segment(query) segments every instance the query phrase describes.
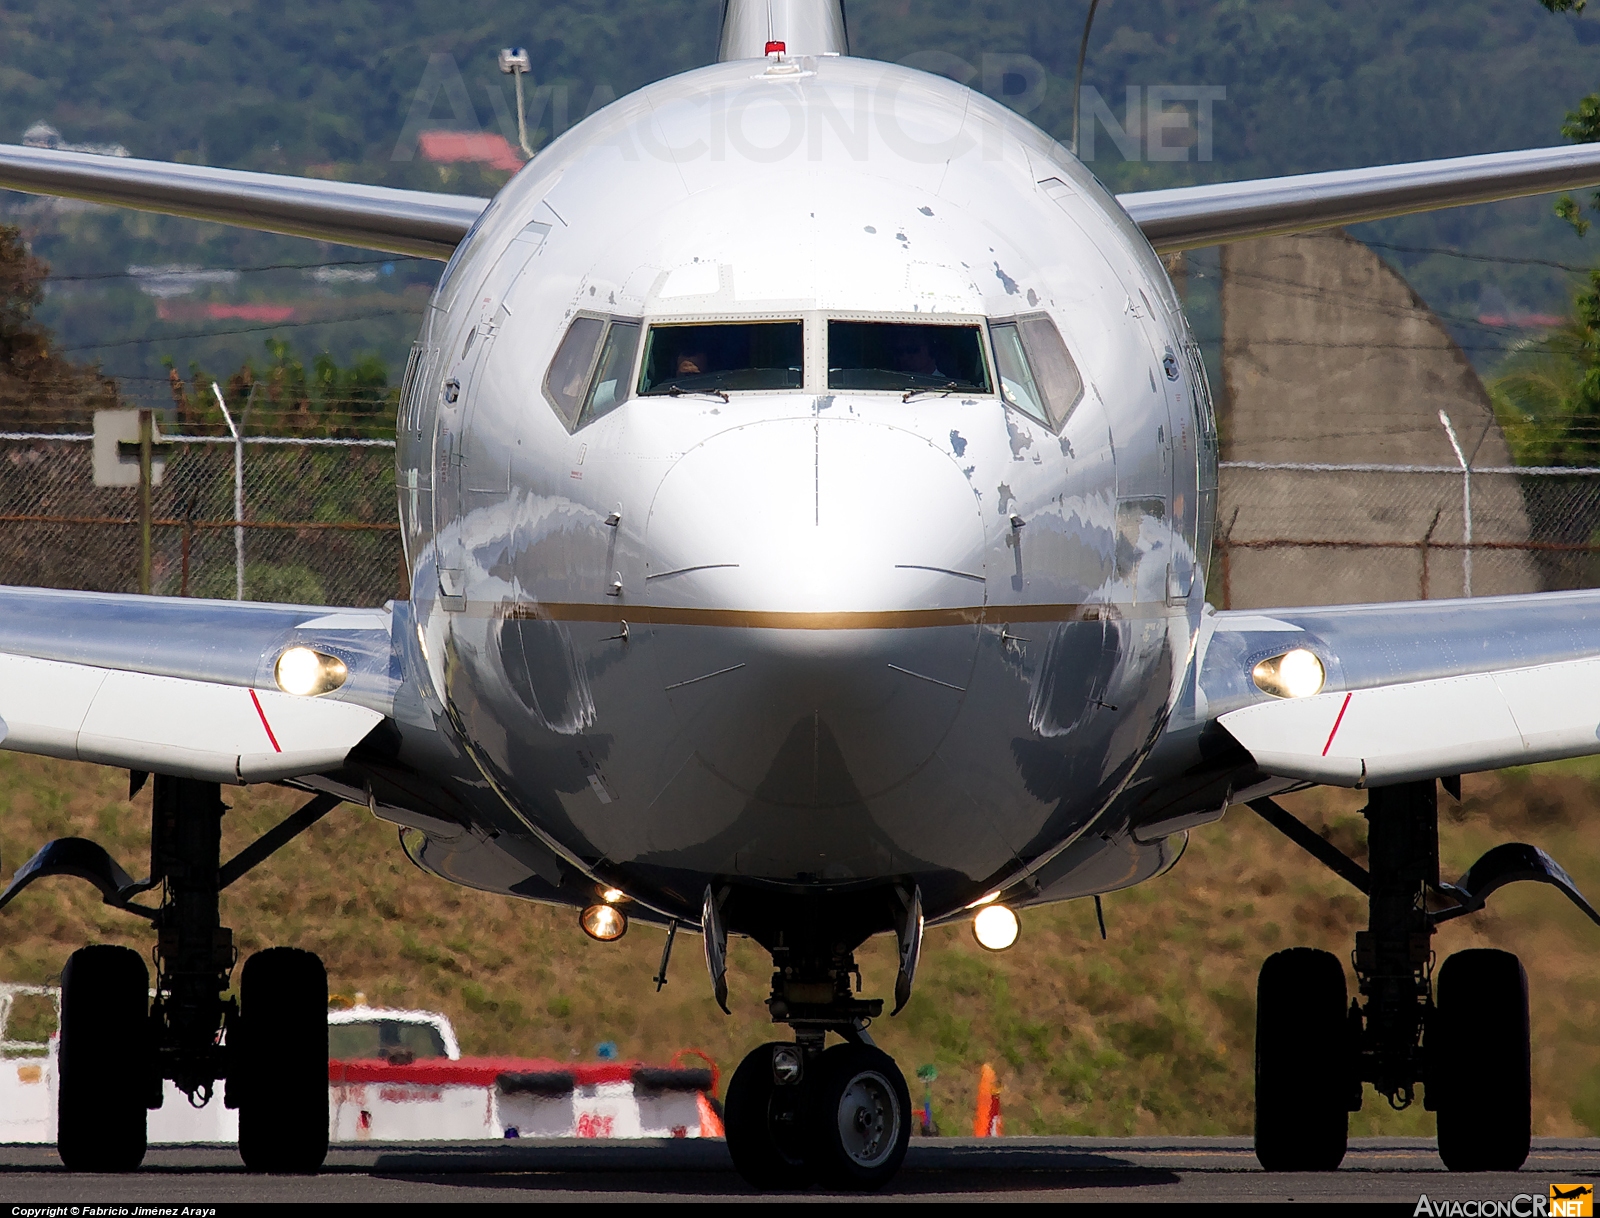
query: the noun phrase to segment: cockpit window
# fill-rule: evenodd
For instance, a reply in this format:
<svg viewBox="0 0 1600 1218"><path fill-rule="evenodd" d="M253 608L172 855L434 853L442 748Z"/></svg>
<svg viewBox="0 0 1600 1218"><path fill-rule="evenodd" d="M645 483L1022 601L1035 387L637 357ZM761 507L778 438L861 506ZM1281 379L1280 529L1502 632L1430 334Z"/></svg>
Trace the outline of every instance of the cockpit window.
<svg viewBox="0 0 1600 1218"><path fill-rule="evenodd" d="M640 395L668 395L702 393L720 394L728 391L798 389L803 385L803 326L802 322L769 322L654 325L649 329L639 388Z"/></svg>
<svg viewBox="0 0 1600 1218"><path fill-rule="evenodd" d="M614 320L609 326L579 422L580 428L610 412L627 398L627 384L632 372L639 336L639 324Z"/></svg>
<svg viewBox="0 0 1600 1218"><path fill-rule="evenodd" d="M569 431L574 431L604 416L626 400L640 329L638 321L583 314L574 319L557 350L545 378L544 393Z"/></svg>
<svg viewBox="0 0 1600 1218"><path fill-rule="evenodd" d="M829 321L829 388L918 392L961 391L991 393L989 375L983 353L980 330L978 326L846 321Z"/></svg>
<svg viewBox="0 0 1600 1218"><path fill-rule="evenodd" d="M997 368L1001 383L1001 394L1006 403L1058 433L1083 395L1082 376L1053 322L1048 316L1036 315L991 325Z"/></svg>
<svg viewBox="0 0 1600 1218"><path fill-rule="evenodd" d="M574 320L560 344L545 379L545 394L569 431L574 429L584 402L595 356L606 327L605 319L591 316L580 316Z"/></svg>

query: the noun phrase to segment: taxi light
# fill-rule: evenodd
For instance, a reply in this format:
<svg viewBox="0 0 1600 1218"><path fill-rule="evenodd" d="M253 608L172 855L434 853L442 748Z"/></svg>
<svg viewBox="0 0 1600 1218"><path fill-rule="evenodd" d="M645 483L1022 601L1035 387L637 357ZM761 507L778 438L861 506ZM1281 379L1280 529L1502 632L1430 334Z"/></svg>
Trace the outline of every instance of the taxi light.
<svg viewBox="0 0 1600 1218"><path fill-rule="evenodd" d="M580 916L580 925L584 932L594 939L601 942L613 942L621 938L626 933L628 922L626 915L614 906L609 904L599 904L590 906L583 910Z"/></svg>
<svg viewBox="0 0 1600 1218"><path fill-rule="evenodd" d="M342 660L303 646L287 648L280 656L275 666L275 681L283 692L299 696L316 696L335 690L344 684L348 676L348 668Z"/></svg>
<svg viewBox="0 0 1600 1218"><path fill-rule="evenodd" d="M1322 662L1312 651L1302 648L1296 648L1281 655L1264 660L1255 665L1251 675L1255 685L1266 694L1284 698L1300 698L1317 694L1323 687L1326 675Z"/></svg>
<svg viewBox="0 0 1600 1218"><path fill-rule="evenodd" d="M968 904L965 909L975 909L992 903L998 899L1001 894L998 889L985 895Z"/></svg>
<svg viewBox="0 0 1600 1218"><path fill-rule="evenodd" d="M608 888L602 892L602 899L609 904L615 904L625 899L625 894L620 889L612 888Z"/></svg>
<svg viewBox="0 0 1600 1218"><path fill-rule="evenodd" d="M973 919L973 934L979 945L988 950L998 952L1012 947L1019 936L1019 921L1015 912L1005 906L996 904L983 907Z"/></svg>

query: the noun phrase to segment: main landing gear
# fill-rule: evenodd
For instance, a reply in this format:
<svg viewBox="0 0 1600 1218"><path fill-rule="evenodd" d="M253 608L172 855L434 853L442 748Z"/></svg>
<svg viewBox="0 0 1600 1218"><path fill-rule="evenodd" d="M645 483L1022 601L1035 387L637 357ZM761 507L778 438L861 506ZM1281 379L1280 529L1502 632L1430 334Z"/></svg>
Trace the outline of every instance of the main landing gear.
<svg viewBox="0 0 1600 1218"><path fill-rule="evenodd" d="M80 838L51 841L23 866L0 899L1 908L34 880L65 873L97 885L106 904L148 919L157 930L155 996L142 955L124 946L89 946L72 953L63 971L59 1052L58 1154L71 1171L124 1172L138 1168L146 1152L146 1112L163 1104L164 1080L172 1080L196 1107L213 1101L217 1081L226 1079L225 1104L239 1110L240 1154L255 1172L312 1173L322 1165L328 1147L327 980L316 955L290 948L263 949L245 961L236 998L226 997L236 957L231 931L220 924L219 892L341 802L321 795L224 865L220 859L221 798L218 783L155 776L150 877L136 883L100 846ZM160 886L160 907L138 904L131 898ZM130 798L146 776L134 774Z"/></svg>
<svg viewBox="0 0 1600 1218"><path fill-rule="evenodd" d="M1436 786L1431 780L1372 789L1367 807L1369 873L1268 798L1250 804L1262 817L1369 896L1369 928L1356 936L1354 963L1360 998L1348 1002L1343 964L1332 953L1300 947L1278 952L1265 962L1258 981L1255 1150L1264 1169L1284 1171L1323 1171L1337 1169L1346 1151L1349 1114L1362 1106L1363 1083L1370 1083L1397 1110L1412 1104L1416 1083L1424 1086L1424 1107L1437 1113L1438 1152L1450 1171L1516 1171L1530 1152L1531 1082L1527 976L1515 954L1482 948L1454 953L1433 976L1432 936L1438 923L1481 909L1493 890L1516 880L1554 884L1600 925L1600 917L1554 860L1534 847L1513 843L1490 850L1454 885L1439 880Z"/></svg>
<svg viewBox="0 0 1600 1218"><path fill-rule="evenodd" d="M770 946L775 966L768 1006L774 1021L791 1025L796 1040L764 1044L747 1055L734 1073L726 1093L724 1122L729 1153L745 1181L760 1189L795 1190L817 1183L840 1190L865 1191L881 1188L898 1172L906 1153L912 1126L911 1100L905 1078L892 1058L874 1045L866 1028L882 1011L883 1000L856 998L850 980L860 981L851 946L838 943L824 926L779 934ZM921 941L922 918L919 894L898 893L891 913L901 941L896 1013L908 1001ZM717 901L707 892L707 956L719 1002L727 995L722 969L725 939ZM830 1032L844 1042L826 1045Z"/></svg>

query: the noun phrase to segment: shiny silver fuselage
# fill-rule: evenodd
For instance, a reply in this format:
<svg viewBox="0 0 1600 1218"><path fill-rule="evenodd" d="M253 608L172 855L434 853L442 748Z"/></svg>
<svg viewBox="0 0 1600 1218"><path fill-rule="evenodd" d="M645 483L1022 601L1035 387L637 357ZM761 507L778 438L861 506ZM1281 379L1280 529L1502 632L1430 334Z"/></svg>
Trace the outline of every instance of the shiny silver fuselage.
<svg viewBox="0 0 1600 1218"><path fill-rule="evenodd" d="M554 143L502 190L444 276L428 311L402 405L398 473L417 642L433 693L488 784L536 837L653 908L692 920L707 882L824 890L914 880L934 918L1028 872L1104 820L1183 697L1202 617L1216 470L1211 404L1175 291L1148 243L1091 175L1053 141L1002 106L942 79L878 63L825 56L769 72L761 61L735 61L670 79L615 103ZM775 319L805 322L806 383L795 391L638 398L570 434L541 391L559 338L580 311L657 321ZM1081 368L1086 391L1059 435L988 395L925 396L828 390L828 318L981 321L1048 312Z"/></svg>

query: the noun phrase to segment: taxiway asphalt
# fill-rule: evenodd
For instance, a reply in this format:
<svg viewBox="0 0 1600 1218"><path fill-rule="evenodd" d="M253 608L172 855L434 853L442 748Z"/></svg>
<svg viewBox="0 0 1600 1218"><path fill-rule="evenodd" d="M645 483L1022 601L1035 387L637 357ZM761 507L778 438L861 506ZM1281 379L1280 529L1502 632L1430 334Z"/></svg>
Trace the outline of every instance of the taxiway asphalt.
<svg viewBox="0 0 1600 1218"><path fill-rule="evenodd" d="M245 1172L231 1146L154 1147L136 1175L90 1176L66 1172L50 1146L0 1146L0 1203L88 1203L221 1204L235 1202L350 1202L709 1201L748 1199L753 1192L736 1176L721 1141L571 1142L527 1140L495 1143L339 1145L332 1149L324 1172L314 1177L266 1177ZM1340 1171L1322 1174L1268 1174L1259 1169L1247 1138L1044 1138L1016 1137L997 1140L957 1138L913 1141L902 1174L872 1200L1225 1202L1238 1201L1415 1202L1425 1192L1431 1200L1511 1198L1520 1193L1546 1193L1549 1184L1600 1182L1600 1139L1537 1139L1528 1163L1520 1173L1451 1174L1445 1171L1430 1140L1391 1138L1356 1139ZM797 1201L833 1201L838 1195L817 1189L784 1196Z"/></svg>

